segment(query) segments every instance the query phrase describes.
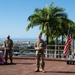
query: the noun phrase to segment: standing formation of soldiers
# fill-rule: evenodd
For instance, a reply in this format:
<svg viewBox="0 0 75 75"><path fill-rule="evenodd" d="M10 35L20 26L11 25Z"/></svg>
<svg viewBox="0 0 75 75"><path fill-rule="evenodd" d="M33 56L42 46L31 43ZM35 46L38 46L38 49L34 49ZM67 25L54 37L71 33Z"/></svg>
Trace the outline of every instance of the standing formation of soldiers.
<svg viewBox="0 0 75 75"><path fill-rule="evenodd" d="M38 37L38 40L34 43L34 47L36 51L36 64L37 68L36 68L35 72L39 72L40 70L40 65L41 67L41 71L44 72L45 72L44 67L45 67L45 63L44 59L45 55L44 56L44 51L46 47L45 41L43 39L42 41L42 36L41 33ZM5 57L5 63L9 63L7 62L8 60L8 56L9 54L10 62L11 63L13 63L12 54L13 41L11 40L9 35L8 35L6 40L4 42L4 46L5 52L4 50L5 55L4 53ZM40 64L40 62L41 62L41 63Z"/></svg>

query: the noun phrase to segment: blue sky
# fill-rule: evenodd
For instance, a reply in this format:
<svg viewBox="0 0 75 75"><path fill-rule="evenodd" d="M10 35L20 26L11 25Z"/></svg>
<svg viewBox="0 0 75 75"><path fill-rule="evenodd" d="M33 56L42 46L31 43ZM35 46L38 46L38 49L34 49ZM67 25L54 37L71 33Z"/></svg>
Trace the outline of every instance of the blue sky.
<svg viewBox="0 0 75 75"><path fill-rule="evenodd" d="M28 30L30 31L26 31L26 28L29 23L29 21L27 21L27 19L30 15L34 13L34 9L37 8L43 8L47 5L50 5L52 1L53 3L54 1L54 6L58 6L64 8L66 13L68 14L69 19L73 20L75 23L75 0L0 0L0 38L6 38L7 35L9 35L13 38L37 38L38 35L40 31L39 32L39 27L33 27L35 28Z"/></svg>

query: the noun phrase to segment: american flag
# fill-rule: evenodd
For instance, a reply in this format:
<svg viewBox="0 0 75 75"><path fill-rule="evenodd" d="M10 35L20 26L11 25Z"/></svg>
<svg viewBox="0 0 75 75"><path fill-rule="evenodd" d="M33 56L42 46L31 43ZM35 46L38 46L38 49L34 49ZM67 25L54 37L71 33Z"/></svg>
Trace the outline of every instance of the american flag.
<svg viewBox="0 0 75 75"><path fill-rule="evenodd" d="M70 27L68 30L68 34L67 35L65 44L63 53L67 56L68 54L69 56L70 48L70 44L72 40L72 37L70 33Z"/></svg>

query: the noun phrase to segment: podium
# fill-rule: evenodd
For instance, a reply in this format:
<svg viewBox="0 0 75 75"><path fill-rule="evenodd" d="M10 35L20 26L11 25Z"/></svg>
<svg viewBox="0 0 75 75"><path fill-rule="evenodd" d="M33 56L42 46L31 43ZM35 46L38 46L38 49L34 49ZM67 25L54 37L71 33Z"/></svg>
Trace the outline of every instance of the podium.
<svg viewBox="0 0 75 75"><path fill-rule="evenodd" d="M0 64L4 64L3 52L1 50L0 53Z"/></svg>

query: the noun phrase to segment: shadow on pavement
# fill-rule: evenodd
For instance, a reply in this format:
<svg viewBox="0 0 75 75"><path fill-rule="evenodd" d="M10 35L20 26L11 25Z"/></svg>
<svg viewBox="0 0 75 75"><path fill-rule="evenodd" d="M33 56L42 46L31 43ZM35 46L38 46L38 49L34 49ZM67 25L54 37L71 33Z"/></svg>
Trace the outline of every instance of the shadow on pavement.
<svg viewBox="0 0 75 75"><path fill-rule="evenodd" d="M16 65L16 63L3 63L5 64L0 64L0 66L3 65L1 66L6 65Z"/></svg>
<svg viewBox="0 0 75 75"><path fill-rule="evenodd" d="M34 63L3 63L5 64L0 64L0 66L3 65L15 65L20 64L29 65L36 64Z"/></svg>
<svg viewBox="0 0 75 75"><path fill-rule="evenodd" d="M15 63L18 64L22 64L31 65L36 63Z"/></svg>
<svg viewBox="0 0 75 75"><path fill-rule="evenodd" d="M46 73L65 73L70 74L71 73L75 73L74 71L46 71Z"/></svg>

